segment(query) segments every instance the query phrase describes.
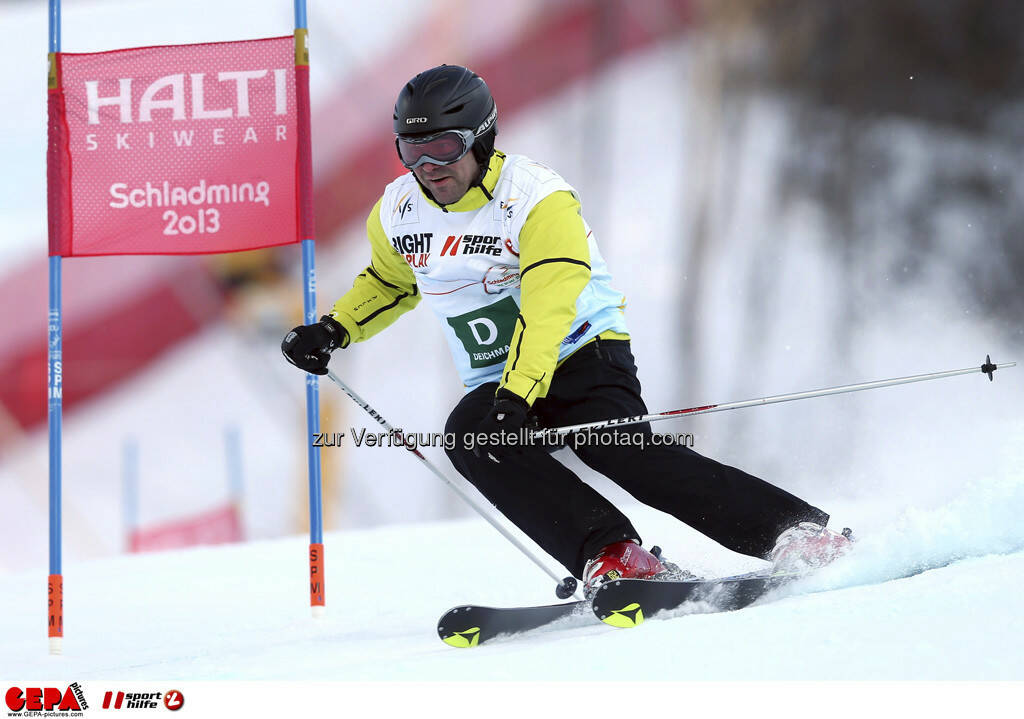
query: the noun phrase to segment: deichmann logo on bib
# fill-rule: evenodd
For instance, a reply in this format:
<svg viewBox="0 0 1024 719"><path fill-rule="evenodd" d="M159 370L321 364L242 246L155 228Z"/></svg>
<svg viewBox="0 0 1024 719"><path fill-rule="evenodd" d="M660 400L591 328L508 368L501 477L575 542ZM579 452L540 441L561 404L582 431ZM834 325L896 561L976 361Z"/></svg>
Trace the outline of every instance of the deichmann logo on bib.
<svg viewBox="0 0 1024 719"><path fill-rule="evenodd" d="M477 368L504 363L508 355L510 342L515 328L516 319L519 313L519 307L511 297L506 297L498 302L455 317L448 317L447 321L461 342L469 357L471 368Z"/></svg>

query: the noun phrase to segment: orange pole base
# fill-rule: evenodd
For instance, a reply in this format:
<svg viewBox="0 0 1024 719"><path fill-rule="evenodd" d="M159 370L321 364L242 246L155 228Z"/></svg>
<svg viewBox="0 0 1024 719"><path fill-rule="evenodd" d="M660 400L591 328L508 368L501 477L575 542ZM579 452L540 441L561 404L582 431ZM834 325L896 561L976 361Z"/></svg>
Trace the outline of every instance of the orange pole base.
<svg viewBox="0 0 1024 719"><path fill-rule="evenodd" d="M310 575L310 602L314 616L321 616L325 610L324 546L320 543L311 543L309 549Z"/></svg>
<svg viewBox="0 0 1024 719"><path fill-rule="evenodd" d="M60 654L62 650L63 624L63 585L62 574L50 574L48 578L48 631L50 654Z"/></svg>

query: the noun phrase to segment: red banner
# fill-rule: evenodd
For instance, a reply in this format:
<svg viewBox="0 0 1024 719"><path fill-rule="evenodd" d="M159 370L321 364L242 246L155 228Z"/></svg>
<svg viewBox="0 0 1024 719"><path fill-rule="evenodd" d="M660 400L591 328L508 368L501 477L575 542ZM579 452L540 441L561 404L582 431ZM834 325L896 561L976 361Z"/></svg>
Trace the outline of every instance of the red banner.
<svg viewBox="0 0 1024 719"><path fill-rule="evenodd" d="M154 527L133 530L129 535L129 551L134 552L145 552L190 547L200 545L210 545L242 541L242 526L237 507L232 504L218 509L188 518L168 522Z"/></svg>
<svg viewBox="0 0 1024 719"><path fill-rule="evenodd" d="M293 37L194 45L147 47L100 53L58 55L59 85L50 92L50 177L60 179L51 200L67 214L52 229L50 255L75 256L123 254L204 254L254 249L299 241L297 210L297 143L299 134Z"/></svg>

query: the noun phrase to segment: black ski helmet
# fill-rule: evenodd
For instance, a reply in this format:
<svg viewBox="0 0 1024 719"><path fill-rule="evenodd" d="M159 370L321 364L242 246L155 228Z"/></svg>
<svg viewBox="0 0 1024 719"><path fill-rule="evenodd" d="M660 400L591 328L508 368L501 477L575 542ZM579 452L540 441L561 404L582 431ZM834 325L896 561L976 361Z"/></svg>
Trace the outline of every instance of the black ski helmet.
<svg viewBox="0 0 1024 719"><path fill-rule="evenodd" d="M393 118L395 135L423 135L450 129L469 129L474 132L475 138L471 151L481 167L479 182L486 172L497 132L497 114L495 102L484 80L469 69L458 65L442 65L417 74L403 87L396 101Z"/></svg>

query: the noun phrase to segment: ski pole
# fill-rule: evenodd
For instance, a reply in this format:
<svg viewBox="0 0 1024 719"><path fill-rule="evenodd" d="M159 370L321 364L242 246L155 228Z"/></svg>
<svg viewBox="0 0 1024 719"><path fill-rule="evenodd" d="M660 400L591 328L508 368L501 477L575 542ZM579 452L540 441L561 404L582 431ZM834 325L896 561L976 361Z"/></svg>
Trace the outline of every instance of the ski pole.
<svg viewBox="0 0 1024 719"><path fill-rule="evenodd" d="M530 439L539 439L546 436L559 436L572 432L657 421L685 415L690 416L743 408L768 404L785 402L911 383L981 372L988 375L991 382L994 370L1016 366L1016 361L997 365L992 363L987 354L985 363L979 367L975 367L854 384L728 403L706 405L651 414L618 418L581 424L540 430L530 435Z"/></svg>
<svg viewBox="0 0 1024 719"><path fill-rule="evenodd" d="M554 580L557 584L556 595L561 599L567 599L572 596L578 596L576 579L571 576L561 579L545 564L471 497L466 493L417 449L406 444L403 433L395 429L374 409L332 371L328 369L327 376L353 400L382 426L400 440L405 448L422 461L431 472L440 479L481 516L504 537Z"/></svg>

